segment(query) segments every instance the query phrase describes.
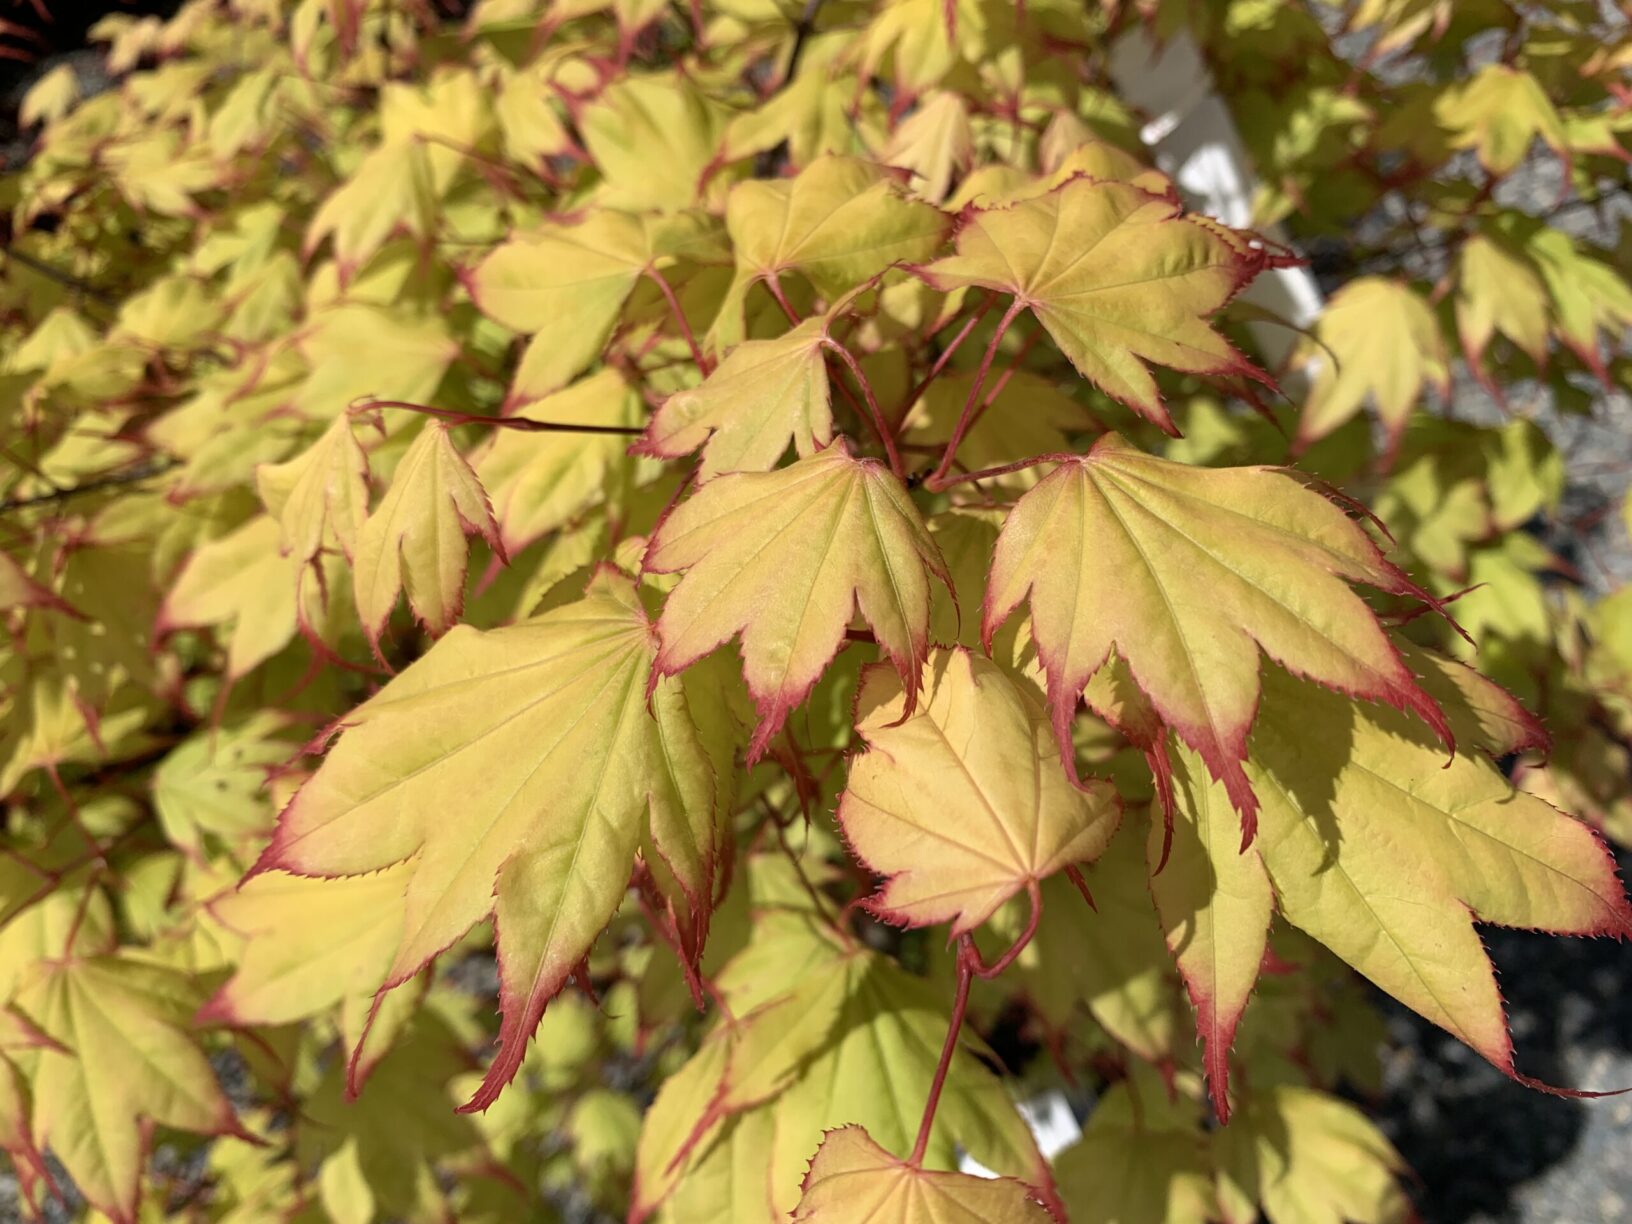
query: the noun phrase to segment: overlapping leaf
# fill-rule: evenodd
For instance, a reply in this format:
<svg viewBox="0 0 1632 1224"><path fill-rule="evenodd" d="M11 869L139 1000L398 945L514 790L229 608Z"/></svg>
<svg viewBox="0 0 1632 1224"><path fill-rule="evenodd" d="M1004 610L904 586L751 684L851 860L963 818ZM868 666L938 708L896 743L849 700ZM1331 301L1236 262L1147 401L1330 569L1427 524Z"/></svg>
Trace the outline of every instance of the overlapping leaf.
<svg viewBox="0 0 1632 1224"><path fill-rule="evenodd" d="M134 1224L142 1169L151 1140L151 1123L207 1135L239 1133L233 1109L219 1087L207 1059L189 1035L188 1020L196 1003L193 984L179 972L119 957L42 962L19 996L20 1007L54 1043L39 1050L30 1079L34 1098L34 1126L40 1142L55 1152L85 1198L119 1224Z"/></svg>
<svg viewBox="0 0 1632 1224"><path fill-rule="evenodd" d="M1244 840L1250 842L1259 800L1242 766L1259 693L1260 648L1281 665L1348 694L1387 702L1417 714L1448 737L1442 717L1376 619L1347 584L1362 583L1399 595L1416 589L1339 507L1283 470L1260 467L1209 470L1155 458L1108 434L1086 456L1063 464L1017 503L998 538L982 621L986 641L1017 606L1029 597L1033 633L1047 676L1049 698L1062 753L1072 769L1070 727L1078 698L1114 648L1162 721L1198 752L1242 816Z"/></svg>
<svg viewBox="0 0 1632 1224"><path fill-rule="evenodd" d="M828 320L810 318L777 339L746 341L736 346L699 386L670 395L654 415L635 450L655 457L676 458L701 450L700 479L734 471L768 471L778 463L791 445L804 458L831 444L834 434L824 350Z"/></svg>
<svg viewBox="0 0 1632 1224"><path fill-rule="evenodd" d="M646 686L655 651L652 628L629 579L603 572L584 597L516 626L484 633L460 627L343 721L339 742L280 818L275 838L257 867L318 876L358 876L409 861L404 926L383 989L397 988L479 921L493 915L501 951L502 1046L470 1108L486 1108L516 1072L538 1018L584 956L624 895L637 850L648 830L661 853L673 825L713 824L723 786L688 705L718 699L718 691L659 682L647 711ZM705 858L702 877L683 881L696 906L712 907L712 862Z"/></svg>
<svg viewBox="0 0 1632 1224"><path fill-rule="evenodd" d="M955 936L984 923L1005 901L1060 869L1095 859L1114 833L1119 813L1113 787L1097 780L1079 790L1060 767L1042 700L990 661L959 649L934 651L927 664L922 705L913 713L899 675L878 666L864 672L856 707L856 727L868 750L852 762L837 816L848 843L864 862L889 879L869 906L888 920L914 926L950 922Z"/></svg>
<svg viewBox="0 0 1632 1224"><path fill-rule="evenodd" d="M856 612L872 626L879 645L904 678L910 706L927 646L931 577L949 581L940 554L900 480L874 460L854 458L842 438L818 453L775 472L730 474L710 481L665 520L652 539L644 560L648 571L684 574L665 604L657 628L662 644L655 663L655 675L677 674L740 633L745 677L761 716L749 753L760 755L793 709L806 697L840 644Z"/></svg>
<svg viewBox="0 0 1632 1224"><path fill-rule="evenodd" d="M478 533L502 558L504 549L484 488L441 424L428 422L398 464L389 490L359 531L355 552L354 585L358 612L370 640L377 644L399 596L405 588L411 609L432 634L443 634L456 622L462 609L468 556L465 536Z"/></svg>
<svg viewBox="0 0 1632 1224"><path fill-rule="evenodd" d="M902 1162L878 1146L861 1127L849 1126L827 1133L811 1164L794 1221L815 1224L839 1224L861 1218L883 1224L951 1224L961 1221L977 1224L1045 1224L1054 1217L1028 1193L1025 1185L1008 1179L983 1179L964 1174L929 1172Z"/></svg>
<svg viewBox="0 0 1632 1224"><path fill-rule="evenodd" d="M1476 748L1446 761L1442 750L1420 725L1391 708L1356 704L1273 670L1267 676L1246 770L1262 801L1260 838L1243 854L1216 830L1226 798L1187 751L1175 757L1181 820L1171 867L1153 880L1160 911L1198 1011L1216 1106L1226 1115L1227 1048L1265 952L1271 906L1401 1001L1473 1047L1504 1072L1519 1079L1493 973L1474 928L1474 919L1562 934L1632 935L1632 915L1607 852L1589 828L1514 787ZM1415 655L1463 742L1504 754L1535 742L1536 726L1503 692L1456 663Z"/></svg>
<svg viewBox="0 0 1632 1224"><path fill-rule="evenodd" d="M1149 368L1152 363L1195 374L1264 377L1207 323L1207 318L1230 301L1263 266L1264 255L1244 237L1203 218L1186 217L1171 198L1153 195L1132 185L1075 178L1050 192L1004 208L974 211L959 225L956 254L925 266L920 273L936 288L983 287L1012 297L1013 309L1030 309L1078 371L1101 389L1172 433L1174 428Z"/></svg>
<svg viewBox="0 0 1632 1224"><path fill-rule="evenodd" d="M1315 330L1320 344L1307 346L1308 358L1316 368L1298 425L1299 443L1310 443L1325 436L1353 417L1370 398L1391 438L1396 439L1430 387L1443 397L1448 393L1449 371L1439 326L1427 302L1403 283L1378 277L1365 277L1350 282L1330 301Z"/></svg>

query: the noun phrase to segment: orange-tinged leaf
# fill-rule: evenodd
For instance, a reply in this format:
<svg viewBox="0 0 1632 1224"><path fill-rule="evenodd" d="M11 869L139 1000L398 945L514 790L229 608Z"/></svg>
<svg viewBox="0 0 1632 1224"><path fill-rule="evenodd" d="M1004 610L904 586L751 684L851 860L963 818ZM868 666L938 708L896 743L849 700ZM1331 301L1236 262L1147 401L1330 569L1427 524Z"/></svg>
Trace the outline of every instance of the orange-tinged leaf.
<svg viewBox="0 0 1632 1224"><path fill-rule="evenodd" d="M205 1057L187 1031L195 1003L193 982L174 970L115 957L93 959L42 962L19 996L20 1007L56 1045L41 1049L31 1077L36 1137L60 1159L84 1197L119 1224L134 1224L141 1176L153 1123L208 1135L242 1133Z"/></svg>
<svg viewBox="0 0 1632 1224"><path fill-rule="evenodd" d="M875 460L853 458L842 438L819 453L774 472L727 474L707 483L665 520L651 539L645 568L656 573L685 572L664 606L657 628L662 642L653 675L676 674L740 633L745 677L762 719L749 749L751 758L761 754L793 708L805 699L838 648L856 611L872 626L880 646L904 677L911 705L927 646L931 575L949 581L941 556L901 481Z"/></svg>
<svg viewBox="0 0 1632 1224"><path fill-rule="evenodd" d="M1055 1217L1031 1196L1025 1184L1008 1178L988 1179L965 1174L930 1171L907 1164L878 1146L861 1126L846 1126L827 1134L812 1161L794 1219L797 1224L848 1224L860 1220L889 1224L1047 1224Z"/></svg>
<svg viewBox="0 0 1632 1224"><path fill-rule="evenodd" d="M1428 387L1444 396L1449 387L1449 369L1439 326L1427 301L1405 284L1381 277L1362 277L1347 284L1331 299L1314 329L1319 343L1305 345L1305 356L1316 368L1298 425L1298 442L1304 446L1325 436L1355 416L1369 397L1391 438L1396 440Z"/></svg>
<svg viewBox="0 0 1632 1224"><path fill-rule="evenodd" d="M1007 207L969 212L956 234L957 253L920 269L929 284L944 291L974 285L1012 296L1015 309L1030 309L1081 375L1171 433L1176 432L1149 368L1151 363L1194 374L1265 377L1207 324L1207 318L1228 303L1260 270L1265 256L1238 234L1204 218L1186 217L1172 198L1153 195L1133 185L1074 178L1053 191Z"/></svg>
<svg viewBox="0 0 1632 1224"><path fill-rule="evenodd" d="M396 467L390 489L358 534L355 558L355 593L359 615L370 640L377 643L400 593L406 588L409 604L420 621L434 634L445 633L461 615L468 558L467 534L479 534L502 557L504 548L485 493L474 472L452 443L447 427L429 421Z"/></svg>
<svg viewBox="0 0 1632 1224"><path fill-rule="evenodd" d="M1243 818L1244 842L1251 840L1258 803L1242 766L1259 693L1260 649L1288 668L1346 693L1410 709L1450 738L1439 709L1420 687L1371 611L1347 584L1353 581L1401 595L1417 590L1340 507L1283 470L1265 467L1205 469L1149 456L1111 433L1080 458L1064 463L1016 504L998 537L981 628L986 641L1018 605L1029 597L1033 635L1039 650L1062 754L1071 766L1071 724L1079 696L1114 648L1164 723L1198 751Z"/></svg>
<svg viewBox="0 0 1632 1224"><path fill-rule="evenodd" d="M813 317L776 339L746 341L736 346L700 385L670 395L652 418L635 451L660 458L678 458L701 449L700 480L735 471L767 471L775 467L791 445L804 458L831 443L834 437L829 385L824 356L828 319Z"/></svg>
<svg viewBox="0 0 1632 1224"><path fill-rule="evenodd" d="M622 900L643 832L715 804L716 772L688 705L715 695L660 681L647 708L646 685L656 647L651 626L629 579L603 571L584 597L523 623L485 633L459 626L343 721L340 741L283 813L272 843L256 868L324 876L361 875L407 861L405 921L383 989L399 987L479 921L494 915L500 954L501 1047L471 1108L486 1108L515 1073L546 1002L558 992ZM690 881L705 904L713 897L705 881Z"/></svg>
<svg viewBox="0 0 1632 1224"><path fill-rule="evenodd" d="M837 816L849 845L871 869L890 878L868 907L885 919L914 927L949 921L956 936L983 924L1006 900L1065 867L1095 859L1108 842L1120 817L1114 787L1097 779L1077 788L1060 767L1041 696L990 661L960 649L933 651L926 667L922 704L913 712L898 674L878 665L863 672L855 722L868 750L852 762Z"/></svg>

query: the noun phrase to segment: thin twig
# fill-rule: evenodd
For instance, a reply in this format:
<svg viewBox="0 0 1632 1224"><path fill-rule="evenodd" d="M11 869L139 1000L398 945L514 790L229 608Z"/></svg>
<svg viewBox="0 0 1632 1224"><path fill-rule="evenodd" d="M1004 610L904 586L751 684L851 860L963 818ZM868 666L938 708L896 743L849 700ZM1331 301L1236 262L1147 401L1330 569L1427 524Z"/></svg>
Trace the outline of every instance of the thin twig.
<svg viewBox="0 0 1632 1224"><path fill-rule="evenodd" d="M657 285L668 306L701 374L706 378L713 370L713 363L702 351L675 293L655 264L648 264L644 271Z"/></svg>
<svg viewBox="0 0 1632 1224"><path fill-rule="evenodd" d="M836 354L854 376L866 402L870 421L885 450L891 470L898 477L904 477L905 471L895 441L894 432L884 418L870 383L855 358L846 347L828 337L823 345Z"/></svg>
<svg viewBox="0 0 1632 1224"><path fill-rule="evenodd" d="M107 489L138 483L162 474L177 466L179 460L166 456L161 460L124 472L112 474L75 485L28 497L12 498L0 502L0 514L46 504L60 502Z"/></svg>
<svg viewBox="0 0 1632 1224"><path fill-rule="evenodd" d="M1000 320L978 367L964 406L938 466L925 482L925 487L932 491L939 491L953 463L957 451L973 422L975 412L980 402L980 393L1002 340L1008 328L1025 306L1018 297L1010 305Z"/></svg>
<svg viewBox="0 0 1632 1224"><path fill-rule="evenodd" d="M459 425L471 424L484 425L526 432L550 432L607 435L638 436L645 432L644 427L544 421L522 417L506 417L467 413L404 401L376 399L365 397L352 404L352 411L359 412L385 408L394 408L414 411Z"/></svg>

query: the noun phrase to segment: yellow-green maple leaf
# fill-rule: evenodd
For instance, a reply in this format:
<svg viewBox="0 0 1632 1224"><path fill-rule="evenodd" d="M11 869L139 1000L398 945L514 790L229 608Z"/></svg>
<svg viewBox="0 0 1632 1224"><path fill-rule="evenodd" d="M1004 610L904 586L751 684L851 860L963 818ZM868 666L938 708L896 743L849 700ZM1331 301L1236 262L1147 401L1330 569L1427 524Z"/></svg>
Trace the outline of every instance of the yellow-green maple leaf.
<svg viewBox="0 0 1632 1224"><path fill-rule="evenodd" d="M1054 190L1007 207L967 212L956 234L957 253L921 268L921 275L935 288L984 287L1012 297L1011 313L1030 308L1081 375L1171 433L1175 431L1148 366L1153 363L1190 373L1266 378L1207 323L1206 318L1227 304L1262 267L1264 255L1241 235L1207 219L1185 216L1175 201L1128 184L1073 178Z"/></svg>
<svg viewBox="0 0 1632 1224"><path fill-rule="evenodd" d="M134 1224L141 1175L151 1137L151 1123L207 1135L242 1134L230 1103L222 1093L206 1058L189 1034L189 1018L196 1004L194 984L180 972L119 957L42 962L19 995L19 1006L56 1045L39 1050L31 1077L36 1135L60 1159L85 1198L119 1224Z"/></svg>
<svg viewBox="0 0 1632 1224"><path fill-rule="evenodd" d="M1316 367L1299 421L1298 442L1303 446L1323 438L1353 417L1370 396L1391 438L1395 442L1429 386L1443 397L1449 392L1449 370L1438 323L1426 301L1406 284L1381 277L1363 277L1347 283L1328 303L1314 330L1319 343L1305 346L1306 359Z"/></svg>
<svg viewBox="0 0 1632 1224"><path fill-rule="evenodd" d="M503 558L503 544L482 484L452 442L446 426L429 421L399 462L387 494L359 531L355 552L354 587L359 616L370 640L376 644L403 589L414 613L432 634L443 634L456 622L462 610L468 557L467 534L478 534Z"/></svg>
<svg viewBox="0 0 1632 1224"><path fill-rule="evenodd" d="M740 633L745 677L761 717L749 755L762 753L792 710L805 699L838 648L856 612L872 625L880 647L904 677L911 705L927 646L931 575L949 582L940 554L901 481L875 460L853 458L841 437L824 450L775 472L727 474L707 483L665 519L650 541L644 564L653 573L685 572L665 604L657 627L662 642L653 675L673 675Z"/></svg>
<svg viewBox="0 0 1632 1224"><path fill-rule="evenodd" d="M670 395L651 419L635 450L655 457L678 458L701 449L700 479L735 471L767 471L775 467L791 444L802 458L832 443L834 434L824 350L830 318L812 318L775 339L749 340L737 345L700 385Z"/></svg>
<svg viewBox="0 0 1632 1224"><path fill-rule="evenodd" d="M987 1179L965 1174L930 1171L905 1163L877 1145L862 1127L851 1125L827 1133L809 1168L799 1205L793 1216L794 1224L849 1224L857 1219L889 1224L1046 1224L1055 1218L1030 1192L1024 1184L1009 1178Z"/></svg>
<svg viewBox="0 0 1632 1224"><path fill-rule="evenodd" d="M1502 334L1540 366L1545 359L1549 332L1548 294L1540 275L1522 253L1494 234L1476 233L1463 243L1457 258L1455 308L1458 331L1464 352L1475 371L1483 371L1482 357L1493 335Z"/></svg>
<svg viewBox="0 0 1632 1224"><path fill-rule="evenodd" d="M900 173L856 158L823 155L790 180L750 180L734 187L727 202L726 222L736 261L736 274L713 328L716 339L726 344L740 340L743 306L749 289L759 281L776 281L783 273L799 271L829 304L895 263L927 259L942 246L953 220L934 206L907 198L899 185Z"/></svg>
<svg viewBox="0 0 1632 1224"><path fill-rule="evenodd" d="M339 742L285 811L257 870L280 868L298 875L350 876L409 861L404 928L382 990L399 987L479 921L493 915L501 951L501 1048L470 1108L487 1108L515 1073L546 1004L566 982L622 900L643 835L661 852L689 838L697 821L715 825L721 784L690 705L720 699L718 687L659 682L647 706L646 689L655 650L654 633L630 579L605 570L583 597L521 624L485 633L459 626L367 702L345 717ZM706 856L683 886L698 908L712 907L713 856ZM676 852L668 865L678 873L686 861Z"/></svg>
<svg viewBox="0 0 1632 1224"><path fill-rule="evenodd" d="M1248 1224L1257 1219L1259 1206L1270 1224L1306 1224L1310 1221L1364 1220L1376 1224L1402 1224L1417 1217L1397 1180L1406 1170L1403 1160L1384 1135L1354 1105L1316 1089L1287 1084L1255 1089L1232 1124L1213 1133L1213 1159L1217 1168L1220 1212L1227 1224Z"/></svg>
<svg viewBox="0 0 1632 1224"><path fill-rule="evenodd" d="M311 603L320 593L320 583L303 590L300 577L305 563L281 552L279 524L268 515L259 515L237 530L196 550L178 575L159 612L156 633L160 635L179 628L215 627L228 638L225 674L229 680L239 679L288 645L302 626L310 628L315 618Z"/></svg>
<svg viewBox="0 0 1632 1224"><path fill-rule="evenodd" d="M1176 1224L1214 1219L1214 1194L1210 1168L1194 1105L1183 1093L1170 1094L1154 1069L1133 1063L1128 1079L1115 1085L1101 1097L1087 1123L1081 1140L1056 1158L1061 1193L1074 1224L1133 1224L1148 1221Z"/></svg>
<svg viewBox="0 0 1632 1224"><path fill-rule="evenodd" d="M282 551L300 562L310 562L331 539L348 558L355 555L358 534L368 515L368 462L347 415L341 413L317 441L290 460L277 464L260 464L255 470L255 486L264 505L280 525Z"/></svg>
<svg viewBox="0 0 1632 1224"><path fill-rule="evenodd" d="M812 919L784 912L757 924L754 939L715 979L737 1016L788 995L789 978L797 982L782 1028L794 1032L789 1018L811 1012L827 1023L800 1027L787 1064L774 1048L775 1023L766 1023L764 1053L776 1070L773 1095L725 1117L709 1106L720 1083L729 1081L729 1058L711 1041L664 1087L646 1125L661 1125L671 1141L647 1146L645 1169L662 1169L676 1150L672 1136L691 1136L685 1115L704 1122L703 1134L679 1148L678 1175L649 1188L639 1178L630 1218L642 1220L661 1205L674 1224L706 1222L728 1197L741 1224L769 1224L788 1217L797 1204L801 1179L826 1130L849 1123L859 1125L892 1149L906 1151L913 1143L947 1029L945 994L872 951L840 943ZM947 1170L956 1167L958 1152L968 1152L987 1167L1046 1192L1052 1186L1048 1167L998 1079L976 1058L977 1040L966 1035L951 1063L926 1150L925 1168Z"/></svg>
<svg viewBox="0 0 1632 1224"><path fill-rule="evenodd" d="M912 926L951 922L954 937L981 925L1009 898L1064 868L1095 859L1109 841L1120 815L1113 786L1097 779L1076 787L1059 764L1042 698L991 661L961 649L933 651L926 666L922 704L913 713L898 675L877 665L864 671L856 706L856 727L868 750L851 762L837 816L850 848L887 881L868 906L889 921Z"/></svg>
<svg viewBox="0 0 1632 1224"><path fill-rule="evenodd" d="M222 925L244 939L232 978L220 987L198 1012L199 1023L223 1023L238 1026L286 1024L323 1013L351 995L371 996L383 982L401 938L408 865L398 864L364 876L316 879L269 871L246 880L241 887L208 902L208 909Z"/></svg>
<svg viewBox="0 0 1632 1224"><path fill-rule="evenodd" d="M1443 732L1444 720L1367 606L1347 585L1361 583L1399 595L1418 591L1337 505L1284 470L1266 467L1206 469L1149 456L1109 433L1086 455L1062 464L1017 503L1004 525L994 554L981 626L985 642L1023 600L1030 600L1032 632L1043 664L1061 754L1072 769L1071 725L1079 696L1114 648L1164 723L1200 753L1213 775L1223 780L1250 842L1258 803L1242 765L1259 693L1260 648L1284 666L1343 692L1409 709Z"/></svg>
<svg viewBox="0 0 1632 1224"><path fill-rule="evenodd" d="M1452 132L1453 147L1476 149L1481 164L1494 175L1507 175L1519 166L1538 137L1561 157L1569 158L1569 139L1558 113L1543 87L1530 73L1503 63L1492 63L1481 68L1470 80L1459 82L1441 93L1435 103L1435 117Z"/></svg>
<svg viewBox="0 0 1632 1224"><path fill-rule="evenodd" d="M468 288L481 311L512 330L535 337L517 374L517 393L531 399L559 389L589 365L603 349L631 291L649 268L660 272L683 254L705 259L715 251L714 229L702 214L642 215L606 209L594 212L578 224L549 224L515 237L490 252L469 276Z"/></svg>
<svg viewBox="0 0 1632 1224"><path fill-rule="evenodd" d="M1450 759L1419 725L1388 707L1357 704L1274 670L1267 674L1246 770L1262 802L1260 838L1244 854L1214 831L1225 799L1186 750L1174 757L1180 820L1170 869L1154 880L1158 905L1198 1010L1215 1104L1226 1115L1227 1048L1266 947L1270 906L1388 992L1519 1080L1494 976L1473 920L1570 934L1632 935L1632 914L1607 851L1588 827L1515 788L1478 749ZM1504 754L1534 743L1538 729L1505 693L1460 665L1419 652L1414 656L1463 741Z"/></svg>

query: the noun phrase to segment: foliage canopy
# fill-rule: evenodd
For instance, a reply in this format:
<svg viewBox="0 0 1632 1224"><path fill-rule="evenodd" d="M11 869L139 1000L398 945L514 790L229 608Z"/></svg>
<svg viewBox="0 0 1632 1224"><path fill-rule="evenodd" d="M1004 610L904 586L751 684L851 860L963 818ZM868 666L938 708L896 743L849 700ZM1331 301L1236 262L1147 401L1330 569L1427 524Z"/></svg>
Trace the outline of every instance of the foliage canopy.
<svg viewBox="0 0 1632 1224"><path fill-rule="evenodd" d="M1617 212L1632 144L1632 34L1585 0L1227 0L479 0L457 21L390 0L188 0L171 19L110 17L96 28L114 85L89 97L59 68L22 105L36 148L2 183L11 241L0 271L0 799L0 1139L32 1210L60 1191L91 1221L545 1220L586 1205L636 1221L1398 1221L1411 1217L1400 1156L1338 1088L1375 1088L1380 1027L1356 972L1524 1083L1476 922L1625 939L1632 915L1603 837L1632 839L1632 600L1563 558L1565 463L1542 424L1593 410L1625 375L1632 303ZM1249 219L1208 216L1158 167L1118 66L1136 45L1198 48L1257 178ZM1293 250L1340 252L1325 308L1304 327L1258 293L1300 263ZM1098 1094L1076 1143L1045 1154L1015 1102L1061 1085Z"/></svg>

